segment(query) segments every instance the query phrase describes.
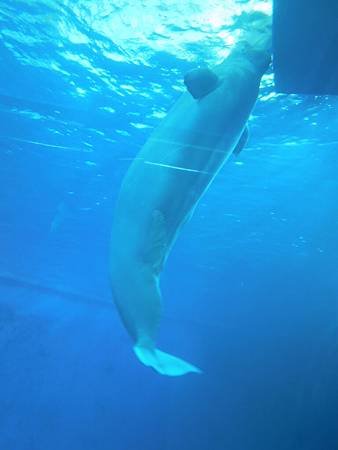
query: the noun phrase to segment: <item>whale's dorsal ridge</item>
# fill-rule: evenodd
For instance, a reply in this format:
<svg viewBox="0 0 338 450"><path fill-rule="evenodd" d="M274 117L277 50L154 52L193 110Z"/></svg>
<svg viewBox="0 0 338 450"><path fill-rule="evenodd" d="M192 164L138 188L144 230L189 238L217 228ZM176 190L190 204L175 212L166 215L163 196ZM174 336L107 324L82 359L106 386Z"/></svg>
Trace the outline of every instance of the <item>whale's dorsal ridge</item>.
<svg viewBox="0 0 338 450"><path fill-rule="evenodd" d="M217 87L219 83L219 78L211 69L207 68L198 68L190 71L186 74L184 78L184 82L189 92L195 99L199 99L207 95Z"/></svg>

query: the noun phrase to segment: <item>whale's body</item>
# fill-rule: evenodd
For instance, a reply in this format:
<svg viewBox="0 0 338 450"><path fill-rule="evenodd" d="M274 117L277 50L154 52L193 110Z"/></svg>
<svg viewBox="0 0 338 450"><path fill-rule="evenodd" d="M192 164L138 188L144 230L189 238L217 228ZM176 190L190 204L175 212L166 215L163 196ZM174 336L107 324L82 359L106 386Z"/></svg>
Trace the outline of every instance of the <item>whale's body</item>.
<svg viewBox="0 0 338 450"><path fill-rule="evenodd" d="M265 48L252 48L247 45L235 49L223 63L213 69L219 80L210 92L196 100L189 92L184 93L148 140L132 163L124 179L117 203L112 233L111 263L110 270L114 299L124 324L135 343L134 350L139 359L145 364L166 375L179 375L189 372L199 372L197 368L182 360L157 350L154 343L160 317L161 301L159 286L159 276L169 252L181 227L190 217L197 203L219 170L235 148L243 133L249 116L257 98L261 78L269 63L269 55Z"/></svg>

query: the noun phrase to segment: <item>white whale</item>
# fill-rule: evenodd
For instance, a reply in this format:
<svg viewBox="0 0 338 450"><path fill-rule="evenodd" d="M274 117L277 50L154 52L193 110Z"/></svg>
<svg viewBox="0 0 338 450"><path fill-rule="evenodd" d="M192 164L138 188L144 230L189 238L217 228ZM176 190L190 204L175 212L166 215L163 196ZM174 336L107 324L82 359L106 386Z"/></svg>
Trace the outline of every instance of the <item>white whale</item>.
<svg viewBox="0 0 338 450"><path fill-rule="evenodd" d="M211 69L197 69L186 75L185 82L189 92L184 93L146 143L132 163L123 181L116 208L112 232L110 271L114 300L126 328L133 340L135 353L142 363L151 367L161 374L176 376L191 372L201 372L198 368L178 358L158 350L154 345L161 314L161 295L159 285L159 277L166 259L181 227L190 217L198 201L224 163L234 150L237 154L243 145L247 134L246 123L257 98L261 78L270 63L271 32L270 19L263 15L255 24L254 30L246 33L223 63Z"/></svg>

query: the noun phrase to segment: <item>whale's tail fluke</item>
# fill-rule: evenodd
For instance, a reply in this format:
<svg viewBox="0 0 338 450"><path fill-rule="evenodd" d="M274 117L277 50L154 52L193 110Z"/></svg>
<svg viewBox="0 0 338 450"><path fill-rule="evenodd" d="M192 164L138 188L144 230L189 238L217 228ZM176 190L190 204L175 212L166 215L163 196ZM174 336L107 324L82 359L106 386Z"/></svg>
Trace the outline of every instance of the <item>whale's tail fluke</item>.
<svg viewBox="0 0 338 450"><path fill-rule="evenodd" d="M135 345L134 347L134 351L139 360L146 366L151 367L160 374L170 376L180 376L189 373L202 373L201 370L189 363L181 359L159 350L155 348L149 348L141 346Z"/></svg>

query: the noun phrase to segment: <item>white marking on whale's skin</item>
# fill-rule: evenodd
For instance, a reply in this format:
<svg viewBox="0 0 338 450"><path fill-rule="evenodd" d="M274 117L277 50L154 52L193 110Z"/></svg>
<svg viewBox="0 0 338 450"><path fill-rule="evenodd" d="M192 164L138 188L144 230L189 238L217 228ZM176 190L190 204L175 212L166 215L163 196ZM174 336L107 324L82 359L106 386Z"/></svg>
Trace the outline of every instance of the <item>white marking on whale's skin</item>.
<svg viewBox="0 0 338 450"><path fill-rule="evenodd" d="M159 276L169 252L181 227L190 217L198 201L224 163L237 145L258 95L260 81L270 62L271 30L265 16L263 24L256 21L254 31L247 33L223 63L213 69L219 80L214 89L196 100L187 92L183 94L160 125L153 133L130 166L123 181L116 207L112 233L110 272L114 299L122 319L135 344L134 351L141 362L162 374L174 376L201 371L189 363L155 349L155 340L160 318L161 300L159 285Z"/></svg>
<svg viewBox="0 0 338 450"><path fill-rule="evenodd" d="M169 168L176 170L186 171L191 172L203 173L207 173L207 172L199 170L187 168L188 167L181 167L165 164L157 163L149 161L144 161L145 164L155 165L157 166Z"/></svg>

